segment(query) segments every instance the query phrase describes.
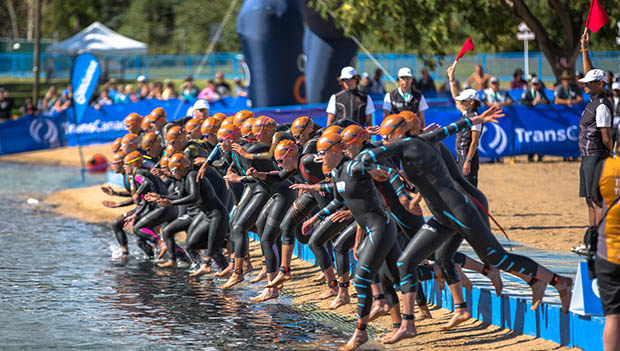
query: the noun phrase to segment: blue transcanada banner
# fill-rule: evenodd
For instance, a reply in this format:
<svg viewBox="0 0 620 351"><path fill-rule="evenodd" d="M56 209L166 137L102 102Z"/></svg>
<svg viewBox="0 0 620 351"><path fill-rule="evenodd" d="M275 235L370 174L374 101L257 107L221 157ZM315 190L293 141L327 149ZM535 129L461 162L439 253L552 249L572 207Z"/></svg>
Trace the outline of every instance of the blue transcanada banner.
<svg viewBox="0 0 620 351"><path fill-rule="evenodd" d="M25 116L15 121L9 121L0 124L0 154L14 153L67 145L72 146L77 145L77 138L84 145L110 142L126 133L123 118L133 111L144 116L157 107L163 107L167 114L168 120L174 120L185 116L193 101L184 102L177 100L164 101L158 100L144 100L135 103L104 106L97 110L91 106L87 107L80 123L75 123L74 110L70 109L48 116ZM570 107L559 105L549 105L530 107L519 105L504 108L506 115L498 124L485 124L478 150L482 159L496 159L508 156L527 154L536 154L578 157L579 153L577 142L579 118L586 104ZM323 125L326 121L325 104L318 105L302 105L251 109L258 115L266 115L272 117L279 123L290 123L296 118L303 115L310 116L318 123ZM431 107L426 113L426 123L433 122L445 126L459 119L462 114L452 107ZM244 108L245 102L240 100L235 101L231 98L228 102L220 104L212 104L211 113L220 112L230 115ZM383 119L383 112L380 105L376 105L375 124L379 124ZM444 141L450 149L454 150L454 135Z"/></svg>
<svg viewBox="0 0 620 351"><path fill-rule="evenodd" d="M94 55L88 54L80 54L72 61L71 80L71 85L73 89L73 105L75 112L75 120L78 124L82 121L82 117L90 101L93 92L98 83L99 78L101 71L100 65L98 60Z"/></svg>

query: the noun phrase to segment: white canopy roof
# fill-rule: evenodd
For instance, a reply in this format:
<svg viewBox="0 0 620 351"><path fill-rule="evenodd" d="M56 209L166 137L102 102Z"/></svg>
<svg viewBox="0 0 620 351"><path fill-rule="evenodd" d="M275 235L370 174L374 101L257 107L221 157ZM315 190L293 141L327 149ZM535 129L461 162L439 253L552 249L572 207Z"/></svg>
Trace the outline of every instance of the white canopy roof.
<svg viewBox="0 0 620 351"><path fill-rule="evenodd" d="M56 44L50 46L45 50L49 53L74 54L86 53L99 54L146 54L147 50L147 44L123 36L113 31L99 22L94 22L88 27L70 38Z"/></svg>

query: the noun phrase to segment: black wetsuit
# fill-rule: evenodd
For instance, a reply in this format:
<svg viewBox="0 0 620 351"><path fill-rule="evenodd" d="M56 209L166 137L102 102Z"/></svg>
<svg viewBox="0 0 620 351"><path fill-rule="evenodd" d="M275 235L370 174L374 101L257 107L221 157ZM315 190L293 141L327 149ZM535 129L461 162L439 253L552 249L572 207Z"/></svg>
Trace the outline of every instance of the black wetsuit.
<svg viewBox="0 0 620 351"><path fill-rule="evenodd" d="M467 195L471 190L451 174L450 167L456 165L452 159L452 166L448 166L440 140L472 125L470 119L463 119L457 122L423 135L409 138L360 154L359 158L365 165L370 165L377 160L397 155L401 160L406 176L417 186L433 216L412 239L399 260L399 270L401 274L401 290L406 293L416 291L418 283L416 269L419 263L433 252L444 242L450 239L458 232L462 234L483 261L503 270L517 272L531 276L535 276L539 265L528 257L507 253L491 232L487 223L480 214L476 204Z"/></svg>
<svg viewBox="0 0 620 351"><path fill-rule="evenodd" d="M221 269L226 268L228 262L221 252L228 227L229 222L227 210L218 196L207 176L196 183L197 171L190 171L180 182L180 197L172 200L172 205L175 206L187 205L187 213L193 218L187 232L186 249L191 252L207 249L207 256L212 257ZM173 236L166 235L165 239L168 246L173 248L174 240Z"/></svg>
<svg viewBox="0 0 620 351"><path fill-rule="evenodd" d="M396 243L396 237L397 231L395 223L385 211L381 205L376 193L374 182L368 172L368 168L358 161L344 159L331 173L334 192L334 200L318 213L319 218L323 218L345 204L360 227L366 231L367 235L358 253L359 259L354 281L358 296L358 318L364 317L369 314L373 298L370 286L383 263L387 262L389 267L393 272L393 276L398 277L398 271L395 265L401 252L399 247Z"/></svg>

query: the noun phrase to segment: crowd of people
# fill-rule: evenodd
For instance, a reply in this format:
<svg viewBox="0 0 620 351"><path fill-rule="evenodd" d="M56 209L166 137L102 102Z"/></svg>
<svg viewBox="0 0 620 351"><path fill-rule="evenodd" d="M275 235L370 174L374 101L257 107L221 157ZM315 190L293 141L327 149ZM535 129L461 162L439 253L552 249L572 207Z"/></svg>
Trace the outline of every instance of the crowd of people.
<svg viewBox="0 0 620 351"><path fill-rule="evenodd" d="M461 287L472 288L462 267L484 274L492 283L498 296L502 294L501 270L519 277L532 288L532 309L539 307L548 283L558 289L564 313L568 310L573 280L556 274L529 258L506 251L491 232L485 195L477 188L478 159L476 139L484 123L493 123L504 116L500 103L494 102L482 115L477 112L483 102L475 89L458 90L452 65L448 71L450 91L463 118L445 127L425 123L424 111L429 107L423 95L414 87L412 70L405 66L398 71L398 87L385 95L383 107L386 116L380 126L372 126L374 107L367 94L359 90L362 78L353 67L343 67L339 79L343 89L329 99L327 126L321 127L307 116L300 116L289 124L279 124L270 117L243 110L229 117L218 112L210 116L207 101L197 99L191 116L168 122L163 108L157 108L145 117L132 113L124 119L128 134L113 143L113 170L124 175L126 189L119 191L107 186L101 188L106 194L127 197L123 202L104 200L104 207L132 207L114 221L113 230L124 257L129 255L127 232L134 234L139 248L162 269L187 269L190 280L209 274L226 280L219 287L224 291L244 282L253 269L249 254L249 231L258 234L264 264L249 283L268 282L251 300L258 303L278 298L285 283L296 276L290 267L294 245L309 245L322 272L316 279L326 284L316 299L331 299L330 310L350 303L351 284L357 292L358 319L355 333L342 349L355 350L369 340L365 329L372 320L389 313L394 328L380 340L389 345L417 335L415 320L432 317L419 281L433 279L450 289L456 310L443 329L452 329L472 317ZM478 257L473 259L457 251L464 239L473 247ZM457 134L457 159L441 140ZM432 218L424 219L420 203L424 199ZM187 232L185 243L176 243L177 232ZM350 251L358 262L351 272ZM413 316L417 304L420 316ZM373 143L372 135L381 137Z"/></svg>

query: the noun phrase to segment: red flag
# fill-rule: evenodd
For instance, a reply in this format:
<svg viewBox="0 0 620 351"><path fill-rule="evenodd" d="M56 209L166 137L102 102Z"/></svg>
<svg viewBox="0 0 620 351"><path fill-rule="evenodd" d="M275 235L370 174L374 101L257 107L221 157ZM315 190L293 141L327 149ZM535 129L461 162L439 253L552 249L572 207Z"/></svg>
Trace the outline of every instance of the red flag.
<svg viewBox="0 0 620 351"><path fill-rule="evenodd" d="M466 52L470 50L474 50L474 45L470 37L468 37L462 48L460 52L457 56L455 60L456 61L458 61ZM595 1L597 0L593 0Z"/></svg>
<svg viewBox="0 0 620 351"><path fill-rule="evenodd" d="M610 21L607 13L598 0L592 0L589 11L586 23L586 28L590 29L592 32L596 32L599 30Z"/></svg>

